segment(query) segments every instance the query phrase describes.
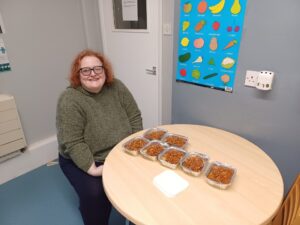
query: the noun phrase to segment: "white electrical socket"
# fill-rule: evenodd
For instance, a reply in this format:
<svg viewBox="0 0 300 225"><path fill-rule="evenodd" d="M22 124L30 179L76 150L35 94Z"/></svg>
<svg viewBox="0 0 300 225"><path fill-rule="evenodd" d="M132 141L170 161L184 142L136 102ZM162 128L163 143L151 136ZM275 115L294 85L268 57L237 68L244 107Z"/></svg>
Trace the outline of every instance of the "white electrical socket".
<svg viewBox="0 0 300 225"><path fill-rule="evenodd" d="M248 70L246 72L245 82L245 86L254 87L258 86L257 85L257 80L260 73L261 72Z"/></svg>
<svg viewBox="0 0 300 225"><path fill-rule="evenodd" d="M272 85L274 77L274 72L270 71L260 71L259 75L258 75L256 88L260 90L270 90L272 89Z"/></svg>

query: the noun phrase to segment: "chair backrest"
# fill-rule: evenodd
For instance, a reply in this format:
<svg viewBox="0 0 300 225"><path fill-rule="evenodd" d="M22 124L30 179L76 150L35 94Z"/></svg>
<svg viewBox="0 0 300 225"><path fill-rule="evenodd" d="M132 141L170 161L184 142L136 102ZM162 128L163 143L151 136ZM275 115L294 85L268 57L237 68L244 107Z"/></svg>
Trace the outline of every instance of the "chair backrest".
<svg viewBox="0 0 300 225"><path fill-rule="evenodd" d="M287 195L277 214L273 220L271 225L300 225L300 173L299 173L295 181Z"/></svg>

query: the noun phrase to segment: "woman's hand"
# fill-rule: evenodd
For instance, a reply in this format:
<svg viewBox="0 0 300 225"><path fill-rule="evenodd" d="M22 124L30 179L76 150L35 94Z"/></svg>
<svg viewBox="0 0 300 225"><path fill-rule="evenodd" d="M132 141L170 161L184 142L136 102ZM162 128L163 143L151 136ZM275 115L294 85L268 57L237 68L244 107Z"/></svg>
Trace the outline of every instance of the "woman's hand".
<svg viewBox="0 0 300 225"><path fill-rule="evenodd" d="M92 176L102 176L103 169L103 165L97 167L95 164L94 162L88 170L87 173Z"/></svg>

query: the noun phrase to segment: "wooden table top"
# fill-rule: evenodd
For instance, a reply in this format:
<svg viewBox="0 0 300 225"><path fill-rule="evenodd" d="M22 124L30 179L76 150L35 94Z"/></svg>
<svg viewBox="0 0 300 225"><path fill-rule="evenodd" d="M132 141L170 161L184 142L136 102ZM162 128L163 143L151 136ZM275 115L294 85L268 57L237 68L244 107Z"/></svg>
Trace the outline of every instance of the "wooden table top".
<svg viewBox="0 0 300 225"><path fill-rule="evenodd" d="M205 126L176 124L160 126L172 133L183 135L190 139L186 151L196 151L207 154L210 158L210 162L218 161L230 164L237 169L237 173L231 186L225 190L218 189L208 184L203 173L198 177L193 177L183 172L180 167L173 171L190 183L188 188L172 198L168 198L153 185L153 178L167 169L157 161L150 161L140 156L133 156L124 152L122 148L123 143L136 136L141 136L145 131L139 132L128 137L114 147L106 159L103 172L103 182L106 193L115 208L129 220L136 224L155 225L197 225L201 224L210 225L267 225L274 216L282 201L284 192L284 184L280 173L277 167L270 157L256 145L237 135L218 129Z"/></svg>

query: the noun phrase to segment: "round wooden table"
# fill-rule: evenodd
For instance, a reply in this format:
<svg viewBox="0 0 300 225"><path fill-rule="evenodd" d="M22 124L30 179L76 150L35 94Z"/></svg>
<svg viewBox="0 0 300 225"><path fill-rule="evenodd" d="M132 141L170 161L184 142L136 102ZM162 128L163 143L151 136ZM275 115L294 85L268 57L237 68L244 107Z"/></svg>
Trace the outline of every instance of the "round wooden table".
<svg viewBox="0 0 300 225"><path fill-rule="evenodd" d="M196 151L207 154L210 158L210 162L218 161L230 164L238 170L232 185L226 190L217 189L206 182L204 173L197 177L193 177L183 172L180 167L173 171L190 183L188 188L172 198L168 198L153 185L153 178L167 169L157 161L150 161L140 156L132 156L123 151L122 144L136 136L141 136L145 131L139 132L130 136L115 146L108 156L104 164L103 177L104 188L109 199L117 210L129 220L136 224L153 225L257 225L268 224L274 216L282 201L284 192L284 186L280 172L275 164L267 154L254 144L239 136L220 129L197 125L174 125L160 126L172 133L183 135L190 139L186 151Z"/></svg>

